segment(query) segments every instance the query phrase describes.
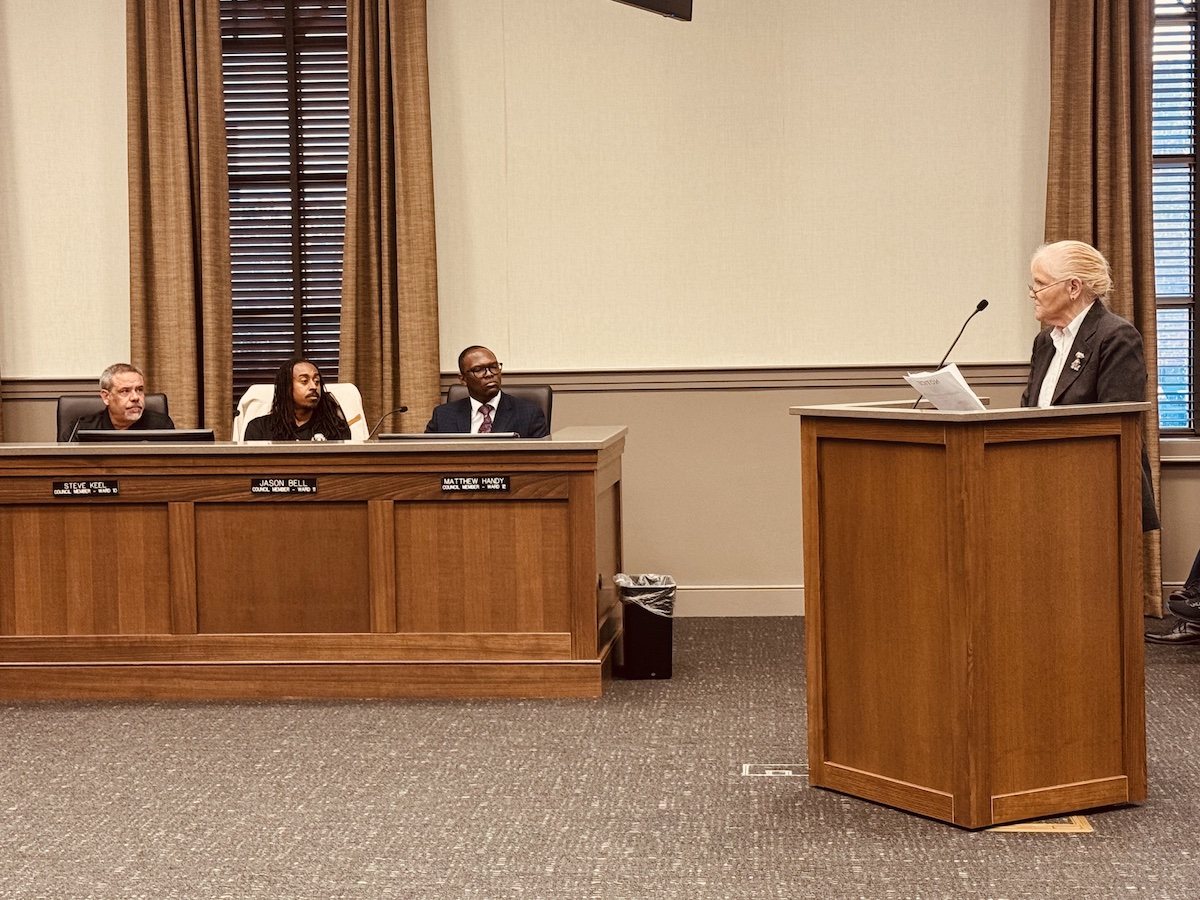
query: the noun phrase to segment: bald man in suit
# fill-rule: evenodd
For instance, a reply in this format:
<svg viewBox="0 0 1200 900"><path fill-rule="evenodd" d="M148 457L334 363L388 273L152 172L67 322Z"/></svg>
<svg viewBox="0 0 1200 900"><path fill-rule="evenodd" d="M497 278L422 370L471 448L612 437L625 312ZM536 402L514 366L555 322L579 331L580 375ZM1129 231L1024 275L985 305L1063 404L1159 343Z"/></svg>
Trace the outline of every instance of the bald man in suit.
<svg viewBox="0 0 1200 900"><path fill-rule="evenodd" d="M502 366L490 350L481 346L471 346L461 352L458 359L459 379L468 389L468 397L436 407L425 430L426 434L445 433L514 433L527 438L540 438L549 435L549 428L544 414L537 405L501 392Z"/></svg>

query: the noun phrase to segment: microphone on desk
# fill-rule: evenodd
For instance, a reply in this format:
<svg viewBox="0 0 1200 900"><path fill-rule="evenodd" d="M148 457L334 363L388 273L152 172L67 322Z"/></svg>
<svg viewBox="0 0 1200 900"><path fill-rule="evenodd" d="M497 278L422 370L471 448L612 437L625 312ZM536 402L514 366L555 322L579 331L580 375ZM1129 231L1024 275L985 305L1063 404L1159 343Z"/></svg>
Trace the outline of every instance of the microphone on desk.
<svg viewBox="0 0 1200 900"><path fill-rule="evenodd" d="M975 315L986 309L989 304L988 299L981 299L971 313L964 322L958 333L943 357L934 368L934 371L941 369L964 332L967 325ZM917 401L915 401L912 408L916 410L922 397L918 397Z"/></svg>
<svg viewBox="0 0 1200 900"><path fill-rule="evenodd" d="M367 440L373 438L383 422L393 415L409 411L407 406L402 406L385 414L370 431Z"/></svg>
<svg viewBox="0 0 1200 900"><path fill-rule="evenodd" d="M77 418L75 422L69 437L66 442L68 443L73 442L75 436L79 429L79 427L83 417Z"/></svg>

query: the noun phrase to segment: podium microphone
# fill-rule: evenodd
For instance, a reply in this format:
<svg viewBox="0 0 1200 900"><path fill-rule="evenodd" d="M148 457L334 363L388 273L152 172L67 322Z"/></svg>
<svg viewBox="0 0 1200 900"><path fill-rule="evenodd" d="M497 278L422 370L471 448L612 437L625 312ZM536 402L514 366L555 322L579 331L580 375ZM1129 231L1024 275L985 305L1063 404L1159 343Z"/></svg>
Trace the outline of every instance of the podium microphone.
<svg viewBox="0 0 1200 900"><path fill-rule="evenodd" d="M981 299L972 312L963 323L963 325L943 357L934 368L934 371L941 369L964 332L967 325L975 315L987 308L989 301L986 299ZM912 408L917 409L920 402L921 397L918 397Z"/></svg>
<svg viewBox="0 0 1200 900"><path fill-rule="evenodd" d="M367 439L368 441L373 438L383 422L393 415L409 411L407 406L402 406L385 414L376 424L371 430Z"/></svg>

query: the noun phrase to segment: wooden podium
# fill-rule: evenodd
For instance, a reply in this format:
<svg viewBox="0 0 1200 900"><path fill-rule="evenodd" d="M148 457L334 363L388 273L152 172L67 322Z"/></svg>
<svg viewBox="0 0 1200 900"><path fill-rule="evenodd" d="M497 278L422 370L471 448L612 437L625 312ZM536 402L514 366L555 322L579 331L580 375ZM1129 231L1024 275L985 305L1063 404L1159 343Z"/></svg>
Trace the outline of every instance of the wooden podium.
<svg viewBox="0 0 1200 900"><path fill-rule="evenodd" d="M1008 409L961 413L878 404L792 408L801 419L809 761L810 783L970 828L1144 800L1146 793L1144 674L1142 635L1141 416L1148 404L1123 403L1043 409Z"/></svg>

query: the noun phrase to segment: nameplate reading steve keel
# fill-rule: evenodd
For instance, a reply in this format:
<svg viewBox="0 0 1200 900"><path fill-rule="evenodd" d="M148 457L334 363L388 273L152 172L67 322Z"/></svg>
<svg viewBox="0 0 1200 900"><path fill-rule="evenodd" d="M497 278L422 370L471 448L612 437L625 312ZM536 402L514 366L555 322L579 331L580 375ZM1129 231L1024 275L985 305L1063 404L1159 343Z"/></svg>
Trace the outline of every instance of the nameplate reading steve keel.
<svg viewBox="0 0 1200 900"><path fill-rule="evenodd" d="M119 480L58 481L52 481L52 496L59 497L115 496L119 494Z"/></svg>
<svg viewBox="0 0 1200 900"><path fill-rule="evenodd" d="M257 478L251 479L251 494L316 494L318 490L318 480L314 478Z"/></svg>
<svg viewBox="0 0 1200 900"><path fill-rule="evenodd" d="M484 476L442 476L442 492L466 492L495 491L506 492L510 490L509 475L488 475Z"/></svg>

